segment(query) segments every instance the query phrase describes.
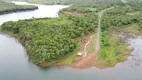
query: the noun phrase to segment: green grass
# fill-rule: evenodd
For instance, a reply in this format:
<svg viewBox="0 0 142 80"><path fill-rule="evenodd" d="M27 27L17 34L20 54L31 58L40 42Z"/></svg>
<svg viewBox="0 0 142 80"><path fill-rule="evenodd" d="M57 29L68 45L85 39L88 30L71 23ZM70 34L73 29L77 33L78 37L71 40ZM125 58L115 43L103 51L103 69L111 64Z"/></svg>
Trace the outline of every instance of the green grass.
<svg viewBox="0 0 142 80"><path fill-rule="evenodd" d="M95 35L92 41L92 44L88 51L90 53L94 52L95 50L96 38L96 37Z"/></svg>
<svg viewBox="0 0 142 80"><path fill-rule="evenodd" d="M102 17L101 25L101 46L100 50L99 55L96 59L98 63L99 64L103 67L114 67L117 63L125 61L129 55L131 53L132 49L128 49L126 48L130 45L128 43L120 39L118 35L119 35L120 32L123 32L127 34L135 34L140 35L142 31L141 20L141 8L139 4L132 4L134 3L127 5L118 5L112 9L105 12Z"/></svg>
<svg viewBox="0 0 142 80"><path fill-rule="evenodd" d="M95 8L87 7L89 8L85 8L88 9L89 11L93 11L91 12L98 10Z"/></svg>
<svg viewBox="0 0 142 80"><path fill-rule="evenodd" d="M121 40L116 32L114 31L115 32L110 32L109 36L108 37L107 42L109 46L107 46L101 47L101 48L98 58L97 59L99 60L97 60L99 64L103 67L112 67L116 65L117 63L125 61L127 58L127 57L132 50L126 48L130 45L128 43Z"/></svg>
<svg viewBox="0 0 142 80"><path fill-rule="evenodd" d="M77 52L78 54L78 49L76 49L76 51L63 59L59 59L61 60L57 63L59 64L70 65L72 65L75 60L78 59Z"/></svg>
<svg viewBox="0 0 142 80"><path fill-rule="evenodd" d="M139 30L141 30L140 25L139 25L136 23L132 24L129 25L123 26L125 28L121 29L118 29L118 31L125 32L123 33L129 34L142 35L142 32Z"/></svg>

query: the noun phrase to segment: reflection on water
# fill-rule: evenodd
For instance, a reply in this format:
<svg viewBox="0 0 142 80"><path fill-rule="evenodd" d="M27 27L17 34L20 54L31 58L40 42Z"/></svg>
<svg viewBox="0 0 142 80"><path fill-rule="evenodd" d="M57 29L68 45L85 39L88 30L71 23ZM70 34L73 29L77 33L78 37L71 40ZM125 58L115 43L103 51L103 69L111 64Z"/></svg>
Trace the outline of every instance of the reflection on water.
<svg viewBox="0 0 142 80"><path fill-rule="evenodd" d="M68 68L61 67L59 68L56 67L52 68L42 68L38 67L31 62L28 58L25 51L24 47L15 39L6 35L0 33L0 80L142 80L142 75L141 77L142 71L142 37L138 36L130 36L123 34L120 35L121 38L126 41L130 43L130 46L127 48L134 48L134 51L132 52L130 57L128 57L127 61L126 61L122 63L118 63L115 67L111 68L102 69L92 68L83 70L79 70ZM0 15L0 21L5 21L3 18L8 18L4 15L3 14L2 19ZM22 15L25 13L16 13L15 15L21 14ZM14 18L12 19L11 17L11 20L15 20ZM12 14L7 14L10 15L15 13L10 13ZM25 14L28 15L28 13ZM53 7L52 9L54 9ZM39 15L41 15L40 13ZM25 17L24 15L23 17ZM49 12L50 14L50 11Z"/></svg>
<svg viewBox="0 0 142 80"><path fill-rule="evenodd" d="M127 35L123 33L121 33L120 37L124 40L128 42L130 44L129 48L134 48L134 51L132 52L130 58L129 56L127 61L129 65L129 66L133 68L141 66L142 62L142 53L141 55L142 51L142 37L140 36L131 35Z"/></svg>

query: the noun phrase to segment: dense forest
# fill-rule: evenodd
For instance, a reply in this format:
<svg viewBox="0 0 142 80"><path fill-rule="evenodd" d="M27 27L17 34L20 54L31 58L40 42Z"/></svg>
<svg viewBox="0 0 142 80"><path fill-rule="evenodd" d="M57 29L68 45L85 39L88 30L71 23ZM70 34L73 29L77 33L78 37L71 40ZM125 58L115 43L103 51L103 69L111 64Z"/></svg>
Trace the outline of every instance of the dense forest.
<svg viewBox="0 0 142 80"><path fill-rule="evenodd" d="M27 54L31 57L35 64L39 64L45 62L54 61L52 60L57 60L61 57L62 57L66 56L72 52L76 49L78 45L75 39L75 38L79 37L84 36L84 33L94 33L97 26L97 15L93 13L89 13L83 16L68 16L64 17L64 16L58 19L39 19L14 22L9 22L5 23L1 26L3 31L9 32L14 35L25 45L27 50Z"/></svg>
<svg viewBox="0 0 142 80"><path fill-rule="evenodd" d="M80 45L78 43L77 38L84 37L85 34L95 34L96 29L98 24L98 15L99 15L101 11L106 10L105 11L102 16L101 23L101 48L97 59L99 63L105 66L113 66L117 63L125 60L127 56L130 52L131 50L127 49L128 43L127 43L119 38L119 33L121 32L130 33L141 34L142 32L142 5L141 0L124 0L128 3L122 3L124 2L120 0L51 0L42 0L48 3L45 4L53 3L52 2L54 1L54 4L73 4L71 7L64 9L60 11L60 18L56 19L50 19L48 18L24 20L16 22L12 22L12 21L4 23L1 27L1 31L2 31L11 35L14 36L19 39L19 41L25 45L28 56L32 59L35 64L38 64L49 63L53 61L57 61L67 56L72 54ZM64 13L67 12L75 12L83 15L71 15ZM33 0L32 2L40 3L41 2L37 0ZM28 1L30 2L31 0L22 0L24 1ZM112 8L108 10L107 11L108 8Z"/></svg>
<svg viewBox="0 0 142 80"><path fill-rule="evenodd" d="M29 5L17 5L13 3L6 2L2 1L0 1L0 14L10 13L13 12L22 11L33 10L38 9L38 7Z"/></svg>

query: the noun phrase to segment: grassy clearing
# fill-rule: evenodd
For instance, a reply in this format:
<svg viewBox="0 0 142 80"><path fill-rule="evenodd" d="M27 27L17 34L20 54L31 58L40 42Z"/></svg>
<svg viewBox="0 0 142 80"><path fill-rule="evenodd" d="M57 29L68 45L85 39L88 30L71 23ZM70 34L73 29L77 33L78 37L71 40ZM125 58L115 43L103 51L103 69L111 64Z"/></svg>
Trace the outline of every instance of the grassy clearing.
<svg viewBox="0 0 142 80"><path fill-rule="evenodd" d="M136 4L131 4L127 5L122 5L117 6L112 9L105 12L102 18L101 25L102 25L101 30L101 47L100 52L98 58L96 58L97 63L103 67L112 67L116 65L117 63L125 61L129 55L130 52L131 54L132 49L130 50L126 48L130 45L128 43L120 39L118 35L119 32L125 32L127 34L131 33L132 34L140 34L142 32L141 21L141 14L140 6L142 5Z"/></svg>
<svg viewBox="0 0 142 80"><path fill-rule="evenodd" d="M107 66L111 67L115 66L117 63L125 61L129 55L129 54L132 50L126 48L130 45L129 44L121 40L116 32L111 32L113 33L109 34L107 41L108 45L107 47L101 47L101 49L99 55L96 59L96 60L100 66L101 65L103 67L109 67Z"/></svg>
<svg viewBox="0 0 142 80"><path fill-rule="evenodd" d="M84 36L81 37L76 39L79 44L78 43L78 48L70 55L69 55L66 57L62 59L61 58L59 62L57 63L62 64L63 64L71 66L74 62L75 61L80 57L78 56L77 55L78 52L83 52L85 44L87 43L85 42L89 40Z"/></svg>
<svg viewBox="0 0 142 80"><path fill-rule="evenodd" d="M57 63L60 64L63 65L61 64L68 65L72 65L74 61L78 59L77 53L79 52L80 47L79 47L75 50L76 51L67 56L63 59L59 59L61 60Z"/></svg>
<svg viewBox="0 0 142 80"><path fill-rule="evenodd" d="M128 34L129 34L142 35L141 30L140 32L141 29L137 23L133 24L129 24L131 25L122 26L125 28L121 29L118 29L119 33L120 31L125 33Z"/></svg>

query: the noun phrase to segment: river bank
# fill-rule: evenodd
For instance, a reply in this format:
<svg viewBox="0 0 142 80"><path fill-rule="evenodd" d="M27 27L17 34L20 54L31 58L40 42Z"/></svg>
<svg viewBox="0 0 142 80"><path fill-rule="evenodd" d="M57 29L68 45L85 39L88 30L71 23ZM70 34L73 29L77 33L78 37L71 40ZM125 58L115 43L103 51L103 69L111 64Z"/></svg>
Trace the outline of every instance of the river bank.
<svg viewBox="0 0 142 80"><path fill-rule="evenodd" d="M69 79L69 75L71 79L70 80L75 79L73 80L83 79L81 80L86 80L86 77L90 77L90 80L94 80L94 78L100 80L105 80L103 79L110 80L114 80L114 77L121 80L122 79L127 79L131 80L135 79L139 80L141 79L141 75L139 75L141 72L142 62L141 48L142 40L139 36L134 38L128 37L125 37L125 41L127 39L130 43L129 49L130 48L134 47L134 51L130 54L133 56L129 56L125 62L119 63L114 67L102 69L95 68L95 67L87 69L79 70L74 69L65 67L63 66L58 67L56 66L48 68L40 68L36 66L30 61L26 55L24 47L16 40L13 38L8 37L0 35L0 52L1 52L0 56L4 57L2 58L0 58L0 63L2 64L0 70L1 71L0 75L0 79L9 80L14 80L19 79L26 80L24 79L31 80L29 79L39 80L41 79L46 80L50 78L51 79L56 80L58 76L59 77L62 77L58 80ZM127 76L128 74L132 75L128 78L123 76ZM7 67L4 65L9 64L12 66ZM12 76L6 75L8 76L2 76L8 74L5 72L7 72ZM22 75L15 78L14 76L19 75L17 74ZM19 72L23 72L21 74L17 73ZM16 67L12 69L11 68L11 67ZM111 74L106 74L109 72ZM23 75L24 75L24 77L20 77ZM5 63L2 62L5 61ZM8 62L11 61L11 63ZM52 76L53 74L54 76L54 77ZM92 75L89 74L94 74ZM67 75L68 77L66 77ZM1 44L2 43L4 44ZM89 75L86 75L87 74ZM95 74L97 75L94 75ZM35 76L36 75L38 76ZM130 78L132 79L129 79Z"/></svg>
<svg viewBox="0 0 142 80"><path fill-rule="evenodd" d="M88 80L86 79L92 80L96 79L97 80L141 80L142 78L141 74L142 72L142 37L139 36L131 37L125 37L125 40L127 38L127 42L131 43L130 44L129 49L133 48L134 50L129 56L125 58L126 60L120 63L118 63L113 67L105 68L101 69L94 67L89 68L81 70L75 69L70 67L58 66L53 67L55 66L50 67L42 68L34 64L33 63L29 58L27 55L25 47L21 45L18 40L12 37L10 37L7 35L0 34L0 65L1 63L0 72L0 79L3 80L45 80L49 79L54 80ZM0 24L2 21L2 23L10 20L13 21L20 19L24 19L27 18L28 20L30 15L31 19L33 15L38 12L42 9L44 9L43 12L39 13L38 14L38 16L34 16L35 18L38 17L43 17L42 15L46 16L47 18L49 15L50 19L51 17L55 18L57 14L55 8L58 9L59 9L60 6L48 6L48 8L46 7L39 8L40 10L39 10L36 12L32 11L30 12L14 13L3 15L0 16ZM43 22L40 24L51 23L47 20L45 19L43 20L39 19L35 22L39 23L41 21ZM80 40L85 40L84 44L86 44L88 40L80 38L82 39ZM44 11L48 11L44 14L48 14L46 15L42 14ZM33 22L32 21L34 20L32 19L30 20L26 22ZM25 24L23 20L22 24L23 25ZM64 24L65 23L64 21L60 24ZM27 31L31 29L32 28L28 28ZM54 21L55 20L50 21L53 23ZM77 57L73 57L74 60ZM22 17L22 18L19 16L20 14ZM28 15L28 18L26 17L24 17ZM55 15L50 15L50 14L54 14ZM59 24L59 23L55 23L55 24ZM42 27L44 26L40 26L38 27ZM126 34L122 34L122 35L126 36L124 35ZM48 26L50 25L45 24ZM84 47L83 45L82 50ZM68 62L68 59L67 61L64 62ZM57 21L60 22L60 21L61 20ZM31 24L29 23L30 25L31 27ZM125 49L127 47L126 45ZM13 16L15 17L10 17ZM38 25L33 25L36 26ZM48 31L47 29L46 32Z"/></svg>
<svg viewBox="0 0 142 80"><path fill-rule="evenodd" d="M105 66L106 62L99 62L102 61L96 58L98 57L96 57L98 53L98 50L97 52L93 51L91 54L87 54L90 55L91 58L87 58L89 59L86 58L90 56L88 56L81 59L83 60L87 60L88 62L82 63L84 66L77 66L78 64L77 65L75 64L77 59L77 62L79 57L77 55L78 52L80 52L84 53L85 52L81 50L83 50L86 43L86 42L83 41L87 41L87 43L90 38L91 37L85 37L85 36L83 37L76 42L80 43L81 44L77 47L79 48L77 48L68 55L63 58L60 58L56 60L48 62L40 63L42 64L36 64L42 67L46 67L61 66L67 66L72 68L83 69L84 69L92 67L104 68L112 66L115 66L117 63L125 61L129 55L129 53L132 51L127 50L126 49L126 47L129 45L127 44L123 46L122 44L121 49L122 50L126 50L124 53L124 54L128 56L125 56L121 57L121 61L118 61L111 65L110 64L106 65ZM1 26L5 26L5 27L2 28L6 28L6 26L6 25L11 25L15 26L14 25L13 23L22 24L27 24L27 22L29 22L28 24L30 24L34 22L39 22L38 23L38 24L40 24L42 23L39 23L40 22L42 22L43 25L44 23L45 25L44 21L45 23L46 21L46 26L48 21L48 23L53 22L54 22L55 25L57 23L56 20L59 21L62 21L60 22L63 26L62 22L66 21L65 22L67 21L62 19L57 20L59 19L29 19L31 20L26 20L15 22L10 22ZM12 32L10 31L6 32L8 31L4 32L12 36L15 36L23 45L24 43L24 46L28 49L26 46L27 46L27 42L20 38L19 36L20 35L16 33L15 35L15 29L17 28L13 29L11 27ZM96 49L100 49L99 48L95 46L94 48ZM28 55L30 59L31 57L31 59L33 58L29 55ZM116 38L116 34L114 37L113 35L113 40L115 36ZM90 46L89 46L88 49L92 47ZM86 65L85 63L86 63L88 64ZM35 25L38 26L37 24ZM58 23L59 26L59 22ZM100 31L99 29L98 31ZM13 32L14 30L14 34ZM90 36L89 34L88 36ZM98 43L98 39L97 42ZM96 45L98 46L100 45ZM28 54L28 52L26 53ZM81 42L82 41L84 42Z"/></svg>
<svg viewBox="0 0 142 80"><path fill-rule="evenodd" d="M26 11L35 10L39 8L37 6L29 5L17 5L11 2L8 2L0 1L0 15L5 14L12 13L13 12L17 12Z"/></svg>
<svg viewBox="0 0 142 80"><path fill-rule="evenodd" d="M53 57L53 55L46 54L50 57L46 57L52 59L46 59L49 61L43 61L44 59L40 58L42 59L37 60L38 58L36 57L39 57L32 54L35 54L33 51L31 53L32 47L36 46L39 47L36 45L47 47L47 49L49 49L48 47L50 47L49 44L50 35L51 37L54 33L54 37L52 37L52 40L54 40L50 43L51 45L56 44L56 45L58 48L62 48L63 47L65 51L65 54L63 55L67 56L67 53L70 54L77 48L77 44L78 44L75 38L80 38L78 37L84 36L81 31L79 34L77 31L81 28L76 26L78 25L74 20L74 19L69 20L67 16L65 17L66 16L55 19L48 19L40 20L33 19L33 20L29 22L26 20L15 22L9 22L5 23L0 27L2 27L2 31L5 31L6 33L10 33L10 35L16 35L20 42L24 43L27 50L27 53L35 64L40 65L40 64L48 62L50 64L51 61L51 65L56 65L56 64L52 64L52 60L55 63L58 61L58 57L56 60L57 55ZM73 17L76 18L75 20L79 18L82 20L84 20L85 17L88 20L93 19L95 18L91 18L86 15L84 15L81 19L79 16ZM54 32L52 32L52 35L51 35L52 27L49 27L57 24L58 22L58 27L55 28L59 28ZM73 29L72 31L70 28L64 28L64 26L68 27L65 25L69 25L67 26L69 27L73 25L75 26L71 28ZM46 37L41 38L40 39L38 38L42 36L38 36L39 34L45 36L46 34ZM55 37L58 37L60 42L60 43L57 44L56 41L57 38ZM92 27L91 32L93 32L95 31L95 27L96 26ZM46 30L45 34L42 33L42 29L43 27L45 31ZM21 23L23 26L25 25L28 27L19 27L21 26ZM32 27L31 25L33 25L32 29L28 29L29 26L30 27ZM84 32L85 34L85 29L83 27L82 31L84 30L83 34ZM31 34L39 33L34 36L32 35ZM62 39L61 37L65 35L66 39L63 37ZM35 50L39 49L41 50L43 48L38 48ZM83 25L90 25L87 23ZM16 26L15 28L12 28L12 26ZM51 25L48 27L44 25L46 25ZM65 32L67 33L66 34L62 34L63 31L63 33ZM71 32L74 31L75 31L75 34ZM64 44L62 47L59 45ZM97 17L97 15L92 16L95 17ZM92 20L92 21L94 24L96 23ZM35 26L40 28L35 28L34 24ZM38 52L35 53L37 54L36 55L40 53ZM74 27L75 29L79 29L78 30L74 30ZM32 42L36 40L35 39L38 41L34 42ZM47 45L44 46L45 42ZM33 32L31 32L31 31L33 28ZM34 30L34 29L38 29L39 30ZM65 41L67 42L65 44L64 41ZM34 46L31 45L34 43ZM56 33L57 31L58 33L58 35ZM63 49L59 49L59 51L61 50ZM7 25L11 25L11 28L10 26ZM34 40L31 39L35 38ZM72 24L72 25L69 24L73 23ZM42 26L42 28L39 27ZM20 34L21 36L21 37L19 36ZM28 32L27 29L29 30ZM70 31L68 32L65 31ZM21 34L22 31L22 36ZM59 37L60 36L57 36L59 35L61 36ZM67 36L70 35L72 36ZM18 25L19 23L20 25ZM24 29L22 28L26 28ZM24 30L26 29L26 31ZM23 34L24 32L24 36ZM61 34L59 34L60 32ZM42 38L42 42L41 40ZM63 41L61 40L63 39ZM34 50L36 49L32 49ZM56 50L58 50L57 48ZM16 23L18 24L15 24ZM63 26L60 26L61 25ZM45 40L46 39L48 40ZM49 42L46 42L47 41ZM53 42L54 41L56 42ZM51 49L52 51L52 48ZM60 57L59 58L60 60Z"/></svg>
<svg viewBox="0 0 142 80"><path fill-rule="evenodd" d="M99 45L100 37L100 30L101 20L101 16L105 10L102 10L102 11L99 16L98 19L97 18L95 22L94 20L98 14L94 15L91 12L83 15L69 14L60 17L61 18L55 19L47 19L49 20L43 19L45 20L39 19L31 19L29 23L28 20L26 20L15 22L8 22L2 25L2 30L11 35L15 35L19 40L19 41L25 45L27 52L28 55L36 65L39 65L43 67L52 66L69 64L74 67L73 63L77 61L73 60L77 58L77 53L76 53L72 55L77 48L78 47L77 44L78 42L73 38L84 36L85 32L89 34L92 30L93 33L96 29L96 25L98 25L97 38L96 46L95 49L99 49L100 43ZM94 51L92 56L91 59L86 57L82 58L81 63L81 64L88 66L87 68L92 67L92 64L95 64L93 63L92 63L88 64L90 62L90 61L95 62L95 59L94 59L97 55L95 54L98 54L99 50L96 50L97 52ZM103 63L99 62L100 63L106 67L114 66L119 62L126 60L126 56L123 60L118 59L117 55L116 57L115 55L114 58L110 59L110 63L112 60L115 61L113 64L109 63L106 65L105 64L106 62ZM61 42L63 38L59 41L61 41L60 44L57 44L58 41L56 39L59 38L61 38L63 35L68 38L64 40L63 41L68 41L66 43L69 43L67 47L65 43ZM60 57L60 54L63 56L63 55L66 56L62 58L64 58L67 56L73 56L66 59L70 61L67 61L65 64L64 61ZM125 53L124 49L125 50L128 51L127 54L128 54L129 50L126 50L125 47L129 46L126 44L122 46L119 47L123 48L121 50L122 52L120 53ZM120 44L121 41L120 41L118 37L114 36L112 37L116 37L116 42L113 41L114 44ZM56 44L56 47L61 48L61 44L64 49L59 49L59 51L57 49L52 49L51 47L56 48L54 47L52 46ZM66 36L60 32L64 32L67 31L72 32L68 34L72 36L70 37L68 36L66 32ZM64 26L66 26L68 25L68 27L74 25L71 30L69 29L65 30ZM58 24L58 30L56 28L55 30L51 28L50 27L50 26L55 27L53 26L57 26L56 24ZM90 21L89 19L93 19L91 20L93 22L89 23L85 23L86 21L84 20L89 20ZM44 31L40 28L38 28L42 26L42 28L48 29L47 32ZM54 34L55 38L55 40L54 41L54 37L52 37L52 39L53 40L49 40L51 37L48 36L52 36ZM54 54L51 52L50 54L46 54L46 53L51 50L52 51L54 52ZM62 52L66 53L66 55L59 52L62 50L65 50ZM24 27L20 26L21 24L26 26L28 27ZM85 26L88 27L88 32L86 30ZM41 35L45 37L39 37L39 33ZM80 27L78 28L76 27L81 26L84 25L84 27ZM35 28L35 24L37 28L38 26L37 31ZM57 36L56 32L61 33L61 34L58 34ZM49 45L49 41L54 44L51 44ZM62 31L62 27L63 25L64 31ZM46 25L50 25L49 27L45 26ZM56 53L58 52L59 54L57 56ZM92 23L94 23L94 26L92 26ZM122 55L118 57L122 57L124 55ZM60 62L60 59L63 61L63 62ZM35 40L31 40L34 38L35 38ZM91 64L91 66L90 66L87 65ZM62 16L64 14L63 12ZM54 32L53 31L53 30L56 31ZM50 33L51 31L52 33L52 34ZM61 36L59 37L58 35L59 35ZM69 39L70 40L70 41L67 40ZM113 39L109 40L112 41L112 40ZM57 51L55 51L53 50L57 50ZM86 65L85 63L88 63ZM75 23L78 22L80 23ZM71 22L71 25L68 24L70 24ZM16 27L11 27L14 26ZM76 30L73 29L75 28ZM75 34L72 33L74 32ZM110 56L112 55L107 55ZM30 26L30 30L29 28ZM26 33L25 31L26 29ZM36 31L35 33L35 29ZM84 29L84 33L83 31ZM38 34L36 34L37 32ZM43 34L44 32L45 34ZM34 33L34 37L33 35ZM44 35L46 34L46 36ZM34 43L34 47L33 45ZM119 48L118 46L117 48ZM49 50L47 49L51 49ZM109 52L111 52L110 50ZM80 67L82 67L81 65ZM69 15L69 18L68 16ZM79 21L76 21L77 20ZM83 22L84 21L84 24ZM32 27L34 28L31 28ZM40 31L41 30L43 31ZM81 32L78 32L79 31ZM50 34L52 35L49 35ZM71 39L72 38L74 39ZM36 40L38 41L35 41ZM48 41L45 41L46 40ZM63 44L65 45L62 45ZM40 46L37 46L38 45ZM82 45L81 46L82 48ZM36 50L38 51L35 51ZM41 51L42 50L44 51ZM68 51L65 51L66 50ZM68 55L67 54L68 52ZM87 62L86 61L87 59ZM71 43L70 42L71 41Z"/></svg>
<svg viewBox="0 0 142 80"><path fill-rule="evenodd" d="M25 6L29 5L33 5L38 7L38 9L34 10L27 11L23 12L25 11L11 13L2 15L0 15L0 19L1 19L0 24L1 26L4 22L11 21L15 21L28 19L39 18L57 18L58 16L59 9L60 10L63 8L65 8L69 6L59 5L52 5L54 6L48 5L44 5L34 4L22 2L12 2L18 5L27 5ZM55 10L51 10L51 9L55 8ZM50 13L49 11L50 10Z"/></svg>
<svg viewBox="0 0 142 80"><path fill-rule="evenodd" d="M16 8L18 9L8 10L0 11L0 15L11 13L16 12L17 12L30 11L38 9L38 7L33 7L29 8L20 8L22 9L18 8L20 9Z"/></svg>

